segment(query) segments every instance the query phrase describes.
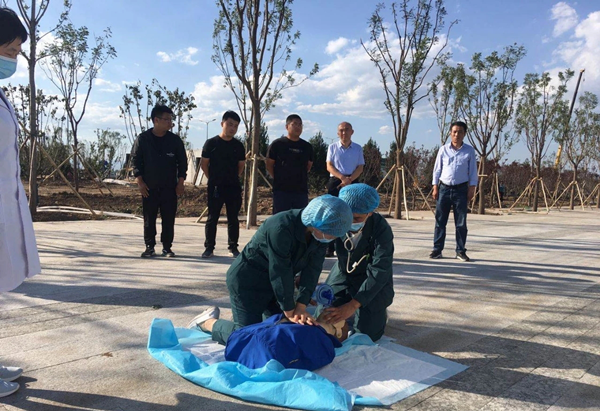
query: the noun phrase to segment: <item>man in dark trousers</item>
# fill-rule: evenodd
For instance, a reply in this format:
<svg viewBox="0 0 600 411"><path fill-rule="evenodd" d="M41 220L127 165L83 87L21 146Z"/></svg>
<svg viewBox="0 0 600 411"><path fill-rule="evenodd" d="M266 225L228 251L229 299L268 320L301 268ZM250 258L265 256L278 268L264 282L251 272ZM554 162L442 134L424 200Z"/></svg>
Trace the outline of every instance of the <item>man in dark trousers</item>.
<svg viewBox="0 0 600 411"><path fill-rule="evenodd" d="M463 142L467 131L466 123L458 121L451 124L451 141L439 149L434 167L433 178L433 197L436 201L434 246L429 258L436 259L442 258L446 235L446 227L451 209L453 208L456 234L456 258L462 261L471 261L466 252L467 226L467 204L473 198L478 181L478 175L476 154L473 147Z"/></svg>
<svg viewBox="0 0 600 411"><path fill-rule="evenodd" d="M300 138L303 128L302 120L298 114L292 114L287 117L286 122L287 137L282 137L273 141L269 147L266 162L266 168L268 172L274 179L273 190L273 214L286 210L304 208L308 203L308 175L313 163L313 149L311 144Z"/></svg>
<svg viewBox="0 0 600 411"><path fill-rule="evenodd" d="M166 257L176 256L171 249L174 236L174 226L177 207L177 196L181 196L184 192L184 182L187 171L187 157L183 142L180 137L168 131L173 127L173 111L165 105L157 105L152 109L151 116L154 127L142 133L137 137L132 150L132 161L134 173L142 198L144 221L144 240L147 247L140 257L146 258L155 256L156 219L160 209L162 224L161 241L163 245L162 255Z"/></svg>
<svg viewBox="0 0 600 411"><path fill-rule="evenodd" d="M205 228L205 250L201 258L212 258L216 242L217 225L221 210L225 203L227 212L228 232L228 247L230 256L235 257L239 255L238 247L239 231L239 221L238 217L242 202L242 190L239 178L243 172L245 164L245 149L242 143L234 138L241 120L238 114L232 111L226 111L222 117L221 125L222 129L220 134L206 141L202 151L201 167L208 180L208 216Z"/></svg>

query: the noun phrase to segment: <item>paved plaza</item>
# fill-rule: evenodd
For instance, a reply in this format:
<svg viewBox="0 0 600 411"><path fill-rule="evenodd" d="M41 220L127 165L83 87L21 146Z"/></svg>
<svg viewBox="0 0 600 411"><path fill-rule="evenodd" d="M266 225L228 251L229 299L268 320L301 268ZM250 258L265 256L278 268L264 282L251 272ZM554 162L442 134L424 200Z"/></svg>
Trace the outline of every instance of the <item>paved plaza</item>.
<svg viewBox="0 0 600 411"><path fill-rule="evenodd" d="M434 221L431 212L410 212L411 221L389 220L395 235L394 280L396 295L386 333L398 343L468 365L468 370L385 409L397 410L600 410L600 210L580 210L533 214L469 215L468 253L473 261L465 264L454 259L454 237L452 228L442 260L430 260ZM149 325L154 317L170 318L176 326L182 326L207 305L229 306L224 275L233 258L227 257L226 226L219 226L214 259L201 259L205 227L191 219L177 219L173 249L178 258L140 259L143 246L141 220L50 222L35 224L43 272L12 292L0 294L0 363L21 366L25 370L18 393L0 399L0 411L26 410L33 411L96 410L126 411L247 410L274 410L279 408L245 402L192 385L149 356L146 347ZM240 246L245 245L255 231L241 230ZM336 260L326 259L322 279Z"/></svg>

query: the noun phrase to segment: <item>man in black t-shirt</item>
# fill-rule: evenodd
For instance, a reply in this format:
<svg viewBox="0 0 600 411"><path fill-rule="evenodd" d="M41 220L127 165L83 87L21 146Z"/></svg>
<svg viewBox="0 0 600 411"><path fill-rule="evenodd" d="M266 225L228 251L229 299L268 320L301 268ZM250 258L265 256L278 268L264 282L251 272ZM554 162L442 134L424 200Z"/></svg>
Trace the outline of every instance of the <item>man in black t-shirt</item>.
<svg viewBox="0 0 600 411"><path fill-rule="evenodd" d="M201 258L212 258L216 242L217 223L224 203L227 211L228 231L228 243L229 255L235 257L239 254L238 248L239 230L239 220L238 215L242 205L241 187L239 178L245 167L245 149L242 143L234 137L237 132L240 121L239 115L232 111L228 111L223 114L221 125L223 130L219 135L207 140L202 151L201 167L208 180L208 216L205 228L205 250Z"/></svg>
<svg viewBox="0 0 600 411"><path fill-rule="evenodd" d="M286 118L287 137L282 137L273 141L269 147L266 162L267 171L274 178L273 191L273 214L286 210L304 208L308 203L308 175L313 163L313 149L311 144L300 138L303 128L302 119L295 113Z"/></svg>
<svg viewBox="0 0 600 411"><path fill-rule="evenodd" d="M181 196L184 192L184 182L187 171L187 157L183 142L180 137L168 131L173 127L173 112L169 107L162 105L156 105L151 112L151 117L154 127L144 132L138 136L132 149L132 158L133 170L142 198L144 222L144 240L147 247L140 257L146 258L155 256L156 219L160 209L162 224L161 241L163 245L162 255L166 257L175 257L171 248L174 237L174 226L177 207L177 196Z"/></svg>

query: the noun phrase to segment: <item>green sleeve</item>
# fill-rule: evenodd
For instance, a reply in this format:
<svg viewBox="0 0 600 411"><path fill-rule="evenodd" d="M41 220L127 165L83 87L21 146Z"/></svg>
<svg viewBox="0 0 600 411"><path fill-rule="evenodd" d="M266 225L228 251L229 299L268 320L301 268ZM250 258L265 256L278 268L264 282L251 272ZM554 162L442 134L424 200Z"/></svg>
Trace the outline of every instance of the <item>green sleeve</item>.
<svg viewBox="0 0 600 411"><path fill-rule="evenodd" d="M392 280L393 272L393 255L394 251L393 234L388 224L384 222L384 224L379 224L380 227L375 228L372 236L374 240L374 249L371 262L367 265L367 277L360 287L358 293L353 297L363 306L367 306L372 299L379 293L382 288Z"/></svg>
<svg viewBox="0 0 600 411"><path fill-rule="evenodd" d="M309 262L306 267L302 270L299 285L299 293L297 301L302 304L308 305L318 282L322 269L325 258L325 254L327 249L327 245L321 245L317 247L312 255L308 256Z"/></svg>
<svg viewBox="0 0 600 411"><path fill-rule="evenodd" d="M282 310L287 311L295 309L294 292L294 276L292 262L292 249L294 241L293 231L280 226L275 226L265 233L269 268L269 278L276 298Z"/></svg>

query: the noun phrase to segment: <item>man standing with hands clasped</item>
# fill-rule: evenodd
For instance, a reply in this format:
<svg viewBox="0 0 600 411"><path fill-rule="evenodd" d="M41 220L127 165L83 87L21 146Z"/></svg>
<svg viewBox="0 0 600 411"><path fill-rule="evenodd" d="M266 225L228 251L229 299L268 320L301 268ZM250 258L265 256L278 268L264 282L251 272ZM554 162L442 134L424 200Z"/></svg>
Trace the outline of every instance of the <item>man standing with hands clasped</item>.
<svg viewBox="0 0 600 411"><path fill-rule="evenodd" d="M243 144L235 138L241 119L238 114L232 111L228 111L223 114L221 123L222 129L221 134L207 140L203 148L201 166L204 173L208 178L207 190L208 216L205 228L205 249L201 258L212 258L216 242L216 236L218 220L223 206L225 203L227 213L228 231L228 247L230 256L235 257L239 255L238 247L239 231L239 214L242 203L242 190L239 178L243 172L245 164L245 150Z"/></svg>
<svg viewBox="0 0 600 411"><path fill-rule="evenodd" d="M161 241L163 245L162 255L166 257L176 256L171 249L174 236L174 226L177 207L177 197L184 194L184 182L187 171L187 158L183 142L180 137L169 131L173 126L173 111L165 105L157 105L152 109L151 116L154 127L144 132L137 137L132 150L132 161L134 174L142 197L142 201L144 221L144 240L147 247L140 257L146 258L155 256L156 219L160 209L162 224Z"/></svg>
<svg viewBox="0 0 600 411"><path fill-rule="evenodd" d="M330 174L330 178L326 186L328 194L338 197L340 189L350 184L357 183L358 177L362 174L365 163L362 148L359 144L352 142L351 138L354 132L352 126L349 122L343 122L338 125L338 135L340 140L329 145L326 158L327 170ZM326 257L332 257L334 253L334 244L330 243L329 247L326 253Z"/></svg>
<svg viewBox="0 0 600 411"><path fill-rule="evenodd" d="M446 226L451 208L453 209L456 232L456 258L462 261L471 261L466 253L467 225L467 204L473 198L478 181L476 153L473 147L463 142L468 127L463 121L452 122L450 135L451 141L439 149L434 167L433 178L433 197L436 201L434 245L429 257L433 259L442 258L442 252L444 248L446 233Z"/></svg>

